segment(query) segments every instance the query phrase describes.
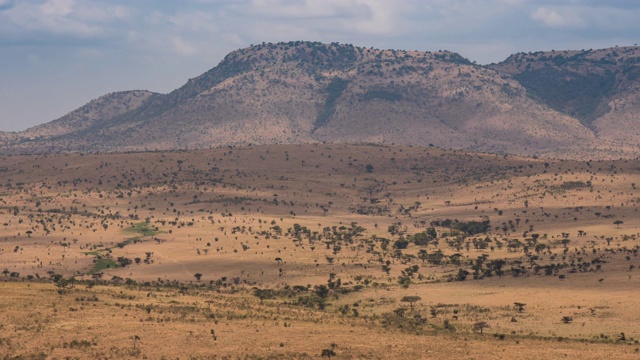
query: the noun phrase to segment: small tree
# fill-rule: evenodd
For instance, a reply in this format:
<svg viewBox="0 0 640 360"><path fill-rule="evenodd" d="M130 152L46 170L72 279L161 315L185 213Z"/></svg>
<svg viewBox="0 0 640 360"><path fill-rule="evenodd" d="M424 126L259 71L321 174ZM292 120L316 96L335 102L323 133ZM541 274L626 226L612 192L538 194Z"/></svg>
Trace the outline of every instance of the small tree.
<svg viewBox="0 0 640 360"><path fill-rule="evenodd" d="M407 302L410 304L410 308L413 309L415 303L421 300L421 297L417 296L405 296L399 301L403 302Z"/></svg>
<svg viewBox="0 0 640 360"><path fill-rule="evenodd" d="M473 331L479 331L481 335L482 333L483 335L483 330L491 327L488 323L484 321L482 321L474 323L473 327Z"/></svg>
<svg viewBox="0 0 640 360"><path fill-rule="evenodd" d="M131 264L132 262L132 260L128 258L124 257L119 257L118 256L117 261L121 267L125 267Z"/></svg>
<svg viewBox="0 0 640 360"><path fill-rule="evenodd" d="M436 318L438 314L438 311L436 307L431 307L430 310L430 315L433 317L431 318Z"/></svg>
<svg viewBox="0 0 640 360"><path fill-rule="evenodd" d="M620 227L620 225L624 223L622 220L615 220L613 224L617 226L618 230Z"/></svg>
<svg viewBox="0 0 640 360"><path fill-rule="evenodd" d="M573 320L574 319L570 316L563 316L561 320L564 324L570 324Z"/></svg>
<svg viewBox="0 0 640 360"><path fill-rule="evenodd" d="M331 357L336 355L335 348L338 346L334 343L332 343L328 349L323 349L321 355L322 357L326 357L329 359L331 359Z"/></svg>
<svg viewBox="0 0 640 360"><path fill-rule="evenodd" d="M428 259L429 255L426 249L420 249L418 253L418 257L422 262L423 263Z"/></svg>
<svg viewBox="0 0 640 360"><path fill-rule="evenodd" d="M407 308L405 307L401 307L394 309L393 312L396 316L400 317L404 317L405 313L407 310Z"/></svg>
<svg viewBox="0 0 640 360"><path fill-rule="evenodd" d="M314 288L315 294L319 297L324 299L325 298L329 295L330 289L325 285L316 285Z"/></svg>
<svg viewBox="0 0 640 360"><path fill-rule="evenodd" d="M61 295L69 288L73 287L73 278L67 279L63 279L62 275L56 274L54 275L59 275L60 277L55 280L55 284L57 289L58 294Z"/></svg>
<svg viewBox="0 0 640 360"><path fill-rule="evenodd" d="M195 273L194 276L195 279L197 279L195 280L199 282L201 279L203 275L204 274L199 273Z"/></svg>
<svg viewBox="0 0 640 360"><path fill-rule="evenodd" d="M514 302L514 305L517 311L521 313L522 312L524 312L524 307L527 305L524 303L518 302Z"/></svg>
<svg viewBox="0 0 640 360"><path fill-rule="evenodd" d="M404 288L406 289L407 288L411 285L412 282L410 277L408 276L400 276L398 279L398 283Z"/></svg>
<svg viewBox="0 0 640 360"><path fill-rule="evenodd" d="M133 335L131 339L133 340L133 350L137 349L136 348L136 342L140 340L140 337L137 335Z"/></svg>

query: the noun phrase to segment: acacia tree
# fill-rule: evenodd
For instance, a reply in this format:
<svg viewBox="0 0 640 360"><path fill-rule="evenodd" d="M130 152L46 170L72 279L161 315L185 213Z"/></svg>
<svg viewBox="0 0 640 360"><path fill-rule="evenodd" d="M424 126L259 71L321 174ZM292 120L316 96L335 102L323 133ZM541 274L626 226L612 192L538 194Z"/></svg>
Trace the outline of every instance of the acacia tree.
<svg viewBox="0 0 640 360"><path fill-rule="evenodd" d="M194 277L196 280L197 281L199 282L201 279L201 277L204 275L201 273L196 273L195 272Z"/></svg>
<svg viewBox="0 0 640 360"><path fill-rule="evenodd" d="M417 296L405 296L399 301L403 302L407 302L410 304L410 308L413 309L415 303L421 300L421 297Z"/></svg>
<svg viewBox="0 0 640 360"><path fill-rule="evenodd" d="M75 279L73 278L66 279L61 276L63 275L55 274L60 276L54 280L57 290L58 294L61 295L68 289L73 287L73 283Z"/></svg>
<svg viewBox="0 0 640 360"><path fill-rule="evenodd" d="M517 311L520 312L524 312L524 307L527 305L524 303L518 302L514 302L514 305Z"/></svg>
<svg viewBox="0 0 640 360"><path fill-rule="evenodd" d="M473 327L473 331L479 331L481 335L482 333L483 335L483 330L491 327L488 323L484 321L482 321L474 323Z"/></svg>

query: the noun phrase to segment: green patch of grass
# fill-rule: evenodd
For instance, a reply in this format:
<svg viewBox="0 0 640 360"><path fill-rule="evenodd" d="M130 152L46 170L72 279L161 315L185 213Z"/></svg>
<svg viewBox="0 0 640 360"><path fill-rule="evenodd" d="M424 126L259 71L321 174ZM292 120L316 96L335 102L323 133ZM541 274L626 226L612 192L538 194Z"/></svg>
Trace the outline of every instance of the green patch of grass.
<svg viewBox="0 0 640 360"><path fill-rule="evenodd" d="M121 267L118 263L112 259L102 257L106 254L109 253L112 248L103 249L84 252L85 255L95 256L94 265L88 273L91 275L106 269ZM160 232L148 228L146 223L136 224L133 228L124 231L140 233L146 236L152 236ZM122 242L116 244L116 247L123 248L128 245L137 243L137 242L141 241L141 236L136 236L125 240Z"/></svg>
<svg viewBox="0 0 640 360"><path fill-rule="evenodd" d="M123 248L128 245L133 244L134 244L140 241L140 237L135 237L127 239L125 241L118 243L115 245L119 248Z"/></svg>
<svg viewBox="0 0 640 360"><path fill-rule="evenodd" d="M140 234L144 236L153 236L161 232L154 229L148 224L144 222L142 222L134 225L130 228L128 228L124 230L125 232L134 233Z"/></svg>
<svg viewBox="0 0 640 360"><path fill-rule="evenodd" d="M94 274L106 269L112 268L116 268L120 267L120 265L112 259L108 258L99 258L95 260L93 268L89 271L89 274Z"/></svg>

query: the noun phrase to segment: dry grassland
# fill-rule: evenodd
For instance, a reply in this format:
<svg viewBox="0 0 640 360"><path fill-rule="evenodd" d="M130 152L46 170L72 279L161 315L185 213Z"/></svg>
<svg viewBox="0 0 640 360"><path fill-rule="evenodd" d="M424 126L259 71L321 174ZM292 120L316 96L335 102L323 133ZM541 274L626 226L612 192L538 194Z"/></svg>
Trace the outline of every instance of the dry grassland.
<svg viewBox="0 0 640 360"><path fill-rule="evenodd" d="M0 162L0 319L0 359L129 358L231 359L276 358L437 358L510 359L567 358L637 358L640 345L640 300L638 191L640 160L586 162L521 158L412 147L317 144L228 148L199 151L2 157Z"/></svg>

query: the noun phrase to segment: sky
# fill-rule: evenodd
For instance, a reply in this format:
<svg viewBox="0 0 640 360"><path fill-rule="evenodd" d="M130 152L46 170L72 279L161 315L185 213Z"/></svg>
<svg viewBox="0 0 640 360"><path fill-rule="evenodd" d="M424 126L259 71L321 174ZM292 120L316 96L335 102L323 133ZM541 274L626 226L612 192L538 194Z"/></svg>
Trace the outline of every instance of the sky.
<svg viewBox="0 0 640 360"><path fill-rule="evenodd" d="M427 51L450 50L480 64L499 62L512 53L556 49L591 49L640 44L640 0L170 0L0 0L0 131L18 131L56 119L98 97L111 92L138 89L167 93L216 65L231 51L258 43L301 40L346 43L366 47Z"/></svg>

